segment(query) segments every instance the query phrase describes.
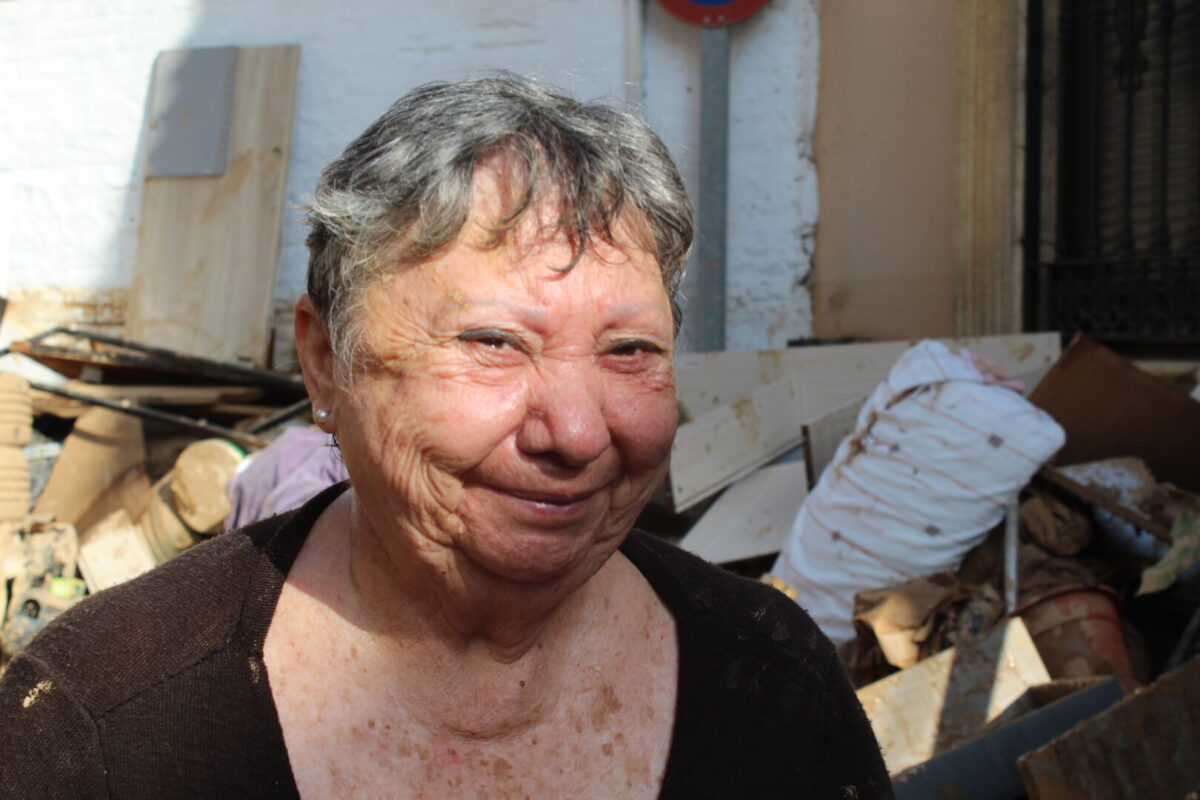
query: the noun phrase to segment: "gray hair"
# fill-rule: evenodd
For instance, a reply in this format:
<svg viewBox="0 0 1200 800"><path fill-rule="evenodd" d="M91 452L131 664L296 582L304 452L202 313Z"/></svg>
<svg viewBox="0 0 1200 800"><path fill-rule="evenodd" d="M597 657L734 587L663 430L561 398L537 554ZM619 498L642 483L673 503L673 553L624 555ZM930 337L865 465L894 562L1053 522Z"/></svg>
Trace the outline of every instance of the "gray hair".
<svg viewBox="0 0 1200 800"><path fill-rule="evenodd" d="M624 109L600 103L583 103L551 92L525 78L505 75L420 85L395 103L322 172L306 219L310 227L307 290L330 335L331 345L343 371L354 367L361 342L361 291L377 278L401 266L429 258L455 241L472 211L474 173L483 160L499 156L509 161L516 172L519 202L496 223L497 244L528 209L552 197L557 206L556 227L569 236L575 252L565 271L577 264L593 235L615 245L614 228L628 209L650 237L678 329L680 318L678 291L693 236L692 208L677 170L664 144L641 118Z"/></svg>

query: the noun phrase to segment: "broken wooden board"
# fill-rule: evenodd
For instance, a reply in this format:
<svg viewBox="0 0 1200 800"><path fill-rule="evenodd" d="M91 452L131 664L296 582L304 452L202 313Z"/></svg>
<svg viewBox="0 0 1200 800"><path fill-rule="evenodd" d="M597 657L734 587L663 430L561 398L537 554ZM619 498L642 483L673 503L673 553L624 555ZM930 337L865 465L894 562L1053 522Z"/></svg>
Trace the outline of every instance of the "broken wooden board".
<svg viewBox="0 0 1200 800"><path fill-rule="evenodd" d="M141 468L145 458L142 424L136 417L101 408L94 408L78 418L71 433L64 442L62 451L35 506L34 514L49 515L61 521L77 525L93 505L113 487L123 484L127 474ZM141 512L135 509L131 516Z"/></svg>
<svg viewBox="0 0 1200 800"><path fill-rule="evenodd" d="M886 376L900 355L916 342L895 341L889 342L799 347L767 351L693 353L680 355L676 361L676 392L687 420L725 405L763 385L791 375L810 393L803 414L804 421L815 420L862 396L869 395ZM947 344L964 347L995 362L1011 375L1033 373L1055 362L1060 352L1060 338L1057 332L944 340Z"/></svg>
<svg viewBox="0 0 1200 800"><path fill-rule="evenodd" d="M208 406L229 401L253 401L263 397L263 388L251 386L221 385L207 386L94 384L72 379L63 388L79 393L104 399L127 400L143 405L160 406Z"/></svg>
<svg viewBox="0 0 1200 800"><path fill-rule="evenodd" d="M79 569L92 594L122 583L154 568L158 562L141 532L123 509L118 509L95 525L82 535L79 547Z"/></svg>
<svg viewBox="0 0 1200 800"><path fill-rule="evenodd" d="M670 475L672 499L676 512L682 511L745 476L801 443L803 439L801 412L803 406L801 392L791 377L761 387L727 406L709 412L679 427L672 449Z"/></svg>
<svg viewBox="0 0 1200 800"><path fill-rule="evenodd" d="M1026 694L1028 689L1051 679L1023 622L1016 617L1003 624L982 641L947 649L910 667L860 689L857 694L870 721L882 751L889 774L895 775L969 740L987 724L1009 711L1009 707L1018 701L1034 703Z"/></svg>
<svg viewBox="0 0 1200 800"><path fill-rule="evenodd" d="M138 254L125 331L129 338L184 352L226 361L247 360L259 366L267 365L273 298L290 142L299 46L239 48L234 88L234 108L229 141L229 168L218 177L156 177L148 174L144 185Z"/></svg>
<svg viewBox="0 0 1200 800"><path fill-rule="evenodd" d="M805 464L801 461L764 466L728 487L679 543L680 547L717 565L778 552L792 529L796 515L807 494L807 476Z"/></svg>
<svg viewBox="0 0 1200 800"><path fill-rule="evenodd" d="M1018 758L1018 767L1030 800L1124 800L1128 798L1181 798L1200 787L1200 659L1195 659L1128 697L1046 745Z"/></svg>

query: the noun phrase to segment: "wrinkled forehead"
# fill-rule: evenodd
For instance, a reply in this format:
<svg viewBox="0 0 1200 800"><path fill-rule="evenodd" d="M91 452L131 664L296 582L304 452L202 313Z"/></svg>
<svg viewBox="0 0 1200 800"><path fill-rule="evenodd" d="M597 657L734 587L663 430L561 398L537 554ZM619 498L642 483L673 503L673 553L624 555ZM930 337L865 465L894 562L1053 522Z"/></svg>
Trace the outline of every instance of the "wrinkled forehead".
<svg viewBox="0 0 1200 800"><path fill-rule="evenodd" d="M654 255L656 251L652 230L643 213L627 203L607 230L588 227L585 242L578 242L576 209L570 206L562 187L551 181L532 182L529 168L517 153L501 152L481 159L475 171L472 186L472 203L467 221L459 235L457 242L487 248L498 246L528 248L567 241L575 252L581 244L588 248L607 249L605 245L625 251L635 250Z"/></svg>

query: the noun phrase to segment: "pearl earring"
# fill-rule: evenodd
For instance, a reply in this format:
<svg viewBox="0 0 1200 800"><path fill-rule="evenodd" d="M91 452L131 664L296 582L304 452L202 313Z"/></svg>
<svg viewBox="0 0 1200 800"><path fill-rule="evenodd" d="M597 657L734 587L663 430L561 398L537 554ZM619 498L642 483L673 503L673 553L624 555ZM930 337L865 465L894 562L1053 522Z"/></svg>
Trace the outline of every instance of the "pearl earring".
<svg viewBox="0 0 1200 800"><path fill-rule="evenodd" d="M329 420L331 413L328 409L319 409L314 413L314 418L318 425L324 425Z"/></svg>

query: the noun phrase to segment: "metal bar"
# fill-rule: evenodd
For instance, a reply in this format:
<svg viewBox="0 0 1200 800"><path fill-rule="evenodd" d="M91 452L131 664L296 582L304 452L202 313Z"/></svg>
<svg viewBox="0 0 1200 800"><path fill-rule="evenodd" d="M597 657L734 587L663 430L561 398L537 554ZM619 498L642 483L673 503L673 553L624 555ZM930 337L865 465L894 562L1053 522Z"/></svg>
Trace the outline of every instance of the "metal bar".
<svg viewBox="0 0 1200 800"><path fill-rule="evenodd" d="M1100 148L1101 90L1101 58L1103 22L1103 2L1096 0L1092 6L1092 12L1089 18L1090 27L1088 36L1089 74L1091 104L1089 110L1090 123L1081 127L1088 132L1089 177L1086 192L1089 210L1087 221L1084 253L1092 257L1098 257L1101 251L1100 228L1101 159Z"/></svg>
<svg viewBox="0 0 1200 800"><path fill-rule="evenodd" d="M310 409L311 401L306 397L282 409L276 413L263 418L246 429L248 433L257 434L267 431L293 418Z"/></svg>
<svg viewBox="0 0 1200 800"><path fill-rule="evenodd" d="M1157 207L1158 215L1155 245L1160 252L1170 253L1170 232L1168 191L1170 127L1171 40L1174 22L1174 0L1161 0L1161 13L1160 17L1162 31L1160 42L1161 76L1159 166L1157 179L1158 197Z"/></svg>
<svg viewBox="0 0 1200 800"><path fill-rule="evenodd" d="M697 249L699 274L698 287L700 320L697 348L706 351L724 350L726 338L726 239L728 164L730 26L706 29L701 30L700 179L698 203L699 240Z"/></svg>
<svg viewBox="0 0 1200 800"><path fill-rule="evenodd" d="M1044 330L1044 319L1040 309L1039 300L1045 293L1043 273L1037 266L1041 260L1042 173L1041 168L1042 150L1043 54L1043 20L1044 10L1042 0L1028 0L1026 37L1027 45L1026 79L1025 174L1025 220L1023 236L1023 266L1022 329L1027 330Z"/></svg>
<svg viewBox="0 0 1200 800"><path fill-rule="evenodd" d="M1195 95L1192 100L1196 108L1200 110L1200 7L1193 3L1192 11L1193 74L1192 83L1195 88ZM1193 252L1200 251L1200 158L1196 158L1196 173L1192 182L1195 193L1195 216L1194 214L1190 248ZM1194 143L1193 154L1200 154L1200 124L1196 124L1197 139Z"/></svg>
<svg viewBox="0 0 1200 800"><path fill-rule="evenodd" d="M1018 536L1019 528L1019 500L1015 497L1007 506L1005 522L1004 555L1004 597L1006 613L1012 614L1018 605L1018 558L1019 540Z"/></svg>
<svg viewBox="0 0 1200 800"><path fill-rule="evenodd" d="M1122 217L1119 239L1120 252L1127 254L1132 253L1136 247L1133 222L1133 199L1134 193L1133 176L1135 109L1135 94L1141 89L1148 62L1141 49L1148 22L1148 0L1117 0L1114 12L1114 23L1119 50L1115 68L1119 88L1124 93L1124 109L1122 175Z"/></svg>
<svg viewBox="0 0 1200 800"><path fill-rule="evenodd" d="M213 377L227 377L244 382L248 380L260 384L264 383L286 389L304 391L303 381L296 377L234 363L217 361L199 356L183 354L167 349L81 329L74 326L58 326L31 337L26 341L37 342L56 334L65 334L97 342L140 352L183 366L197 374Z"/></svg>
<svg viewBox="0 0 1200 800"><path fill-rule="evenodd" d="M30 388L37 390L134 416L157 421L180 428L231 440L244 447L259 449L265 447L269 442L254 435L198 421L182 416L168 413L142 406L127 400L110 400L96 397L53 386L30 382Z"/></svg>

